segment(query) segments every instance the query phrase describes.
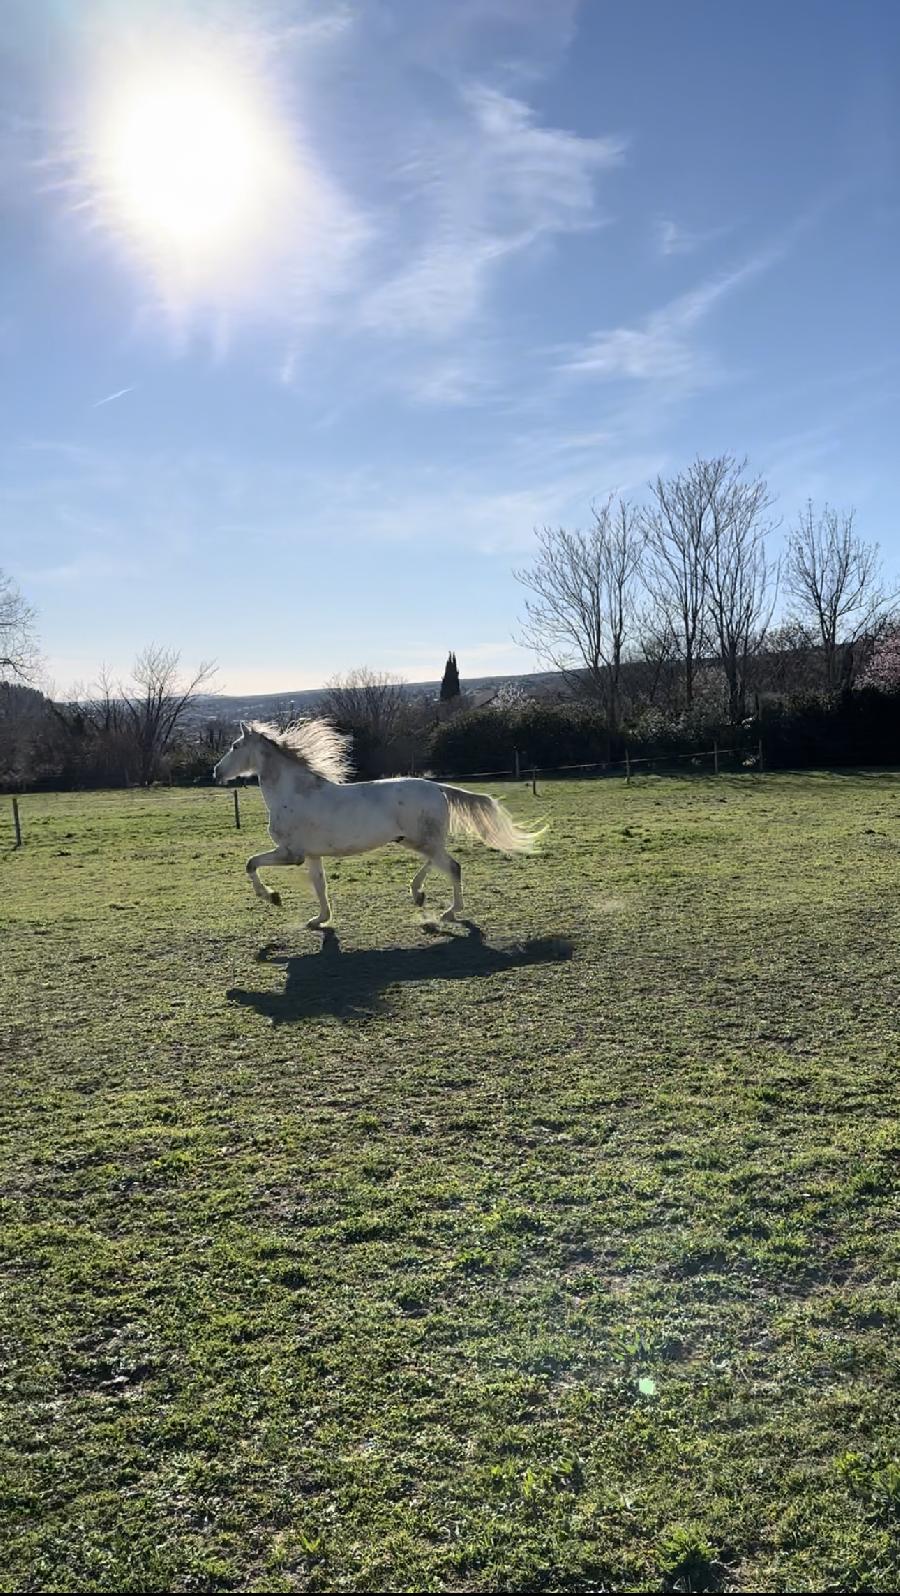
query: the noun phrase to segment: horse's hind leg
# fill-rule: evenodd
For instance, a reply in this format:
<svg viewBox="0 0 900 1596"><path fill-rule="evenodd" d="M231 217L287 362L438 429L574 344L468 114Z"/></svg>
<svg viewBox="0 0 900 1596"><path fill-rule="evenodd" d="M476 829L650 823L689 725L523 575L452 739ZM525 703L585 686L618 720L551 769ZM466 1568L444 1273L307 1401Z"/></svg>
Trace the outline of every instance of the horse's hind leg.
<svg viewBox="0 0 900 1596"><path fill-rule="evenodd" d="M329 899L325 874L321 858L308 856L306 861L309 875L318 899L320 908L319 915L312 918L307 922L307 929L319 929L327 925L332 920L332 909Z"/></svg>
<svg viewBox="0 0 900 1596"><path fill-rule="evenodd" d="M419 908L423 908L425 903L424 880L431 866L431 859L426 857L423 864L414 877L411 883L410 892L414 904Z"/></svg>
<svg viewBox="0 0 900 1596"><path fill-rule="evenodd" d="M431 863L450 877L453 887L453 903L441 916L442 921L453 921L462 913L464 907L461 880L461 867L458 861L450 855L445 848L441 848L431 855Z"/></svg>

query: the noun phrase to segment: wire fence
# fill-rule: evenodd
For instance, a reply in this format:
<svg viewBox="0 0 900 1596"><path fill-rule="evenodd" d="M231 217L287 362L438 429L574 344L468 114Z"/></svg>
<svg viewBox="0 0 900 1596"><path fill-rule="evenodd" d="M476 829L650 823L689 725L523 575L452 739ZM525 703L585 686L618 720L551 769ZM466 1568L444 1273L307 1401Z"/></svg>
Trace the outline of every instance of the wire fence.
<svg viewBox="0 0 900 1596"><path fill-rule="evenodd" d="M639 767L650 767L651 774L655 767L672 767L684 762L698 766L709 760L714 774L719 774L721 760L739 758L743 767L760 772L765 770L763 744L761 737L755 746L722 747L715 743L712 748L678 752L662 752L632 756L626 746L624 759L586 762L577 764L538 765L521 755L514 753L512 766L504 769L441 774L440 780L468 780L523 781L535 790L538 777L592 772L599 775L612 774L621 770L628 784Z"/></svg>
<svg viewBox="0 0 900 1596"><path fill-rule="evenodd" d="M520 753L512 753L512 765L508 768L443 774L430 778L442 781L520 781L530 786L536 796L538 777L558 775L564 776L592 773L601 776L623 773L626 783L631 783L632 775L641 773L639 767L649 767L651 775L655 768L673 767L685 762L696 767L710 761L714 775L719 774L721 760L739 758L743 766L760 772L764 770L763 742L760 738L755 747L720 747L716 742L712 748L682 752L664 752L632 756L626 746L624 759L570 764L538 765ZM11 812L15 850L23 846L24 838L18 797L11 797ZM242 829L238 786L232 789L233 823L236 829Z"/></svg>

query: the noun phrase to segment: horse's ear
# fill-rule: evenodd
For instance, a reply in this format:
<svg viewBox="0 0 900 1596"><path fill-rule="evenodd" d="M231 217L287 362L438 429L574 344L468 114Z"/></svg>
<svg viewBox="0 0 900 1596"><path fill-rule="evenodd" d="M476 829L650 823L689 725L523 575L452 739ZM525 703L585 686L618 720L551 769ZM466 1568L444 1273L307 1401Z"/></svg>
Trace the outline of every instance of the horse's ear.
<svg viewBox="0 0 900 1596"><path fill-rule="evenodd" d="M241 720L239 723L240 731L242 737L248 737L250 734L250 729L249 725Z"/></svg>

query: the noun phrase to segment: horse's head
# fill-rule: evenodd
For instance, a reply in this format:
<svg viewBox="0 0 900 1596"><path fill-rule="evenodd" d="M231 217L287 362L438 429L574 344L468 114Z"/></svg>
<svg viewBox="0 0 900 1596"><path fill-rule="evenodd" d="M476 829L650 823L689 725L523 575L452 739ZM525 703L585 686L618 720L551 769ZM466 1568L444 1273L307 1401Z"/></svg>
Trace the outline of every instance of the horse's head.
<svg viewBox="0 0 900 1596"><path fill-rule="evenodd" d="M251 727L241 721L239 735L228 751L216 764L213 771L213 780L219 784L224 784L232 779L257 773L257 765L259 736Z"/></svg>

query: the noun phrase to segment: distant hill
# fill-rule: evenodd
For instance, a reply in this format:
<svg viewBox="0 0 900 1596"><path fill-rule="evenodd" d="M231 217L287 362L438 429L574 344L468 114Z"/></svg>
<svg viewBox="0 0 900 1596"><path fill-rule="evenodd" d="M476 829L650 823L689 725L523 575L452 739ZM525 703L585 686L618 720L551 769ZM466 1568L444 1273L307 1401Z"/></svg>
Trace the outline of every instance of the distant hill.
<svg viewBox="0 0 900 1596"><path fill-rule="evenodd" d="M190 719L194 722L212 719L230 721L279 718L313 713L321 703L325 688L300 690L285 690L277 693L246 695L201 695L193 703ZM464 695L479 695L492 688L496 690L505 684L512 683L538 698L554 696L565 691L562 677L554 671L516 675L507 674L466 679L460 683ZM404 684L404 692L411 698L428 697L438 700L440 680Z"/></svg>

